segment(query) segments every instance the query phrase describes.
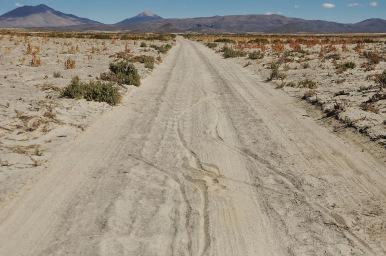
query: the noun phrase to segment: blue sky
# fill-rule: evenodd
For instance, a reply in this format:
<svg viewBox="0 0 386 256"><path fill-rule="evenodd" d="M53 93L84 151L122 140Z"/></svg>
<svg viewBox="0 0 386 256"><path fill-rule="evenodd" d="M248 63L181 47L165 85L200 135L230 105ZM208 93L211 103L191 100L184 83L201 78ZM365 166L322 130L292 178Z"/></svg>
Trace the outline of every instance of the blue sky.
<svg viewBox="0 0 386 256"><path fill-rule="evenodd" d="M236 14L263 14L274 13L281 14L286 16L310 19L319 19L349 23L363 20L369 18L382 18L386 19L386 0L275 0L266 1L260 0L108 0L92 0L94 1L83 0L0 0L0 12L1 14L13 9L17 6L28 5L34 5L43 3L62 12L69 13L107 23L114 23L135 15L144 10L150 10L166 18L183 17L195 17Z"/></svg>

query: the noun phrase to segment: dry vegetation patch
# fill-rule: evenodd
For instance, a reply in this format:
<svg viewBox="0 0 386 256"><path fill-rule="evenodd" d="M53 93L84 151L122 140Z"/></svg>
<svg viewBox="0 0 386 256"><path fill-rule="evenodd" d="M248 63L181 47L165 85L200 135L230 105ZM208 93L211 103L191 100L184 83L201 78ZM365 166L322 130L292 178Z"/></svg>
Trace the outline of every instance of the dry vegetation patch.
<svg viewBox="0 0 386 256"><path fill-rule="evenodd" d="M120 101L126 91L136 88L128 85L140 85L140 79L148 75L155 66L162 61L166 53L173 46L175 36L169 35L113 33L28 32L16 30L5 30L0 32L0 173L0 202L19 189L25 180L34 176L60 145L72 139L89 125L102 113L109 110ZM114 75L107 81L99 80L101 74L110 72ZM6 179L9 186L2 184ZM32 167L36 172L29 171Z"/></svg>
<svg viewBox="0 0 386 256"><path fill-rule="evenodd" d="M280 88L297 97L319 106L328 116L332 116L341 121L346 126L353 127L386 147L386 102L384 91L386 84L386 37L382 35L330 35L324 36L306 35L187 35L187 37L203 43L208 47L222 54L224 58L233 58L243 66L257 72L268 81L274 83L276 88Z"/></svg>

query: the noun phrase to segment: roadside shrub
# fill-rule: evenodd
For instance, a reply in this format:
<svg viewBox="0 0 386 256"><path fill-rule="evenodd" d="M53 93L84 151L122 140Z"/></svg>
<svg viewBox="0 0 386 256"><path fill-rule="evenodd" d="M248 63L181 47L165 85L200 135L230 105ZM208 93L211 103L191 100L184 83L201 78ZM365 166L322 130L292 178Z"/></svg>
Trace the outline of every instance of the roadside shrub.
<svg viewBox="0 0 386 256"><path fill-rule="evenodd" d="M345 69L354 69L356 66L357 65L353 62L347 62L342 65Z"/></svg>
<svg viewBox="0 0 386 256"><path fill-rule="evenodd" d="M61 78L62 76L60 72L54 72L53 75L54 78Z"/></svg>
<svg viewBox="0 0 386 256"><path fill-rule="evenodd" d="M285 76L279 72L280 63L278 62L272 62L270 65L271 72L269 78L268 77L267 81L271 81L277 79L281 79Z"/></svg>
<svg viewBox="0 0 386 256"><path fill-rule="evenodd" d="M143 47L147 47L147 44L145 42L141 42L140 47L145 48Z"/></svg>
<svg viewBox="0 0 386 256"><path fill-rule="evenodd" d="M130 60L133 62L138 62L144 64L145 68L153 69L154 67L155 62L155 58L153 56L141 55L140 56L136 56L131 58Z"/></svg>
<svg viewBox="0 0 386 256"><path fill-rule="evenodd" d="M234 40L226 38L221 38L214 40L214 42L219 43L233 43L231 44L236 43Z"/></svg>
<svg viewBox="0 0 386 256"><path fill-rule="evenodd" d="M382 88L386 88L386 70L384 71L382 71L384 72L375 76L375 80Z"/></svg>
<svg viewBox="0 0 386 256"><path fill-rule="evenodd" d="M151 45L150 47L156 50L160 53L163 53L164 54L168 52L172 47L170 44L166 44L159 46L155 45Z"/></svg>
<svg viewBox="0 0 386 256"><path fill-rule="evenodd" d="M223 51L223 57L226 58L244 57L248 54L247 53L243 51L235 50L233 49L228 47L224 47L222 51Z"/></svg>
<svg viewBox="0 0 386 256"><path fill-rule="evenodd" d="M115 105L119 103L121 98L121 94L120 94L118 89L114 83L108 82L95 81L83 82L80 81L79 76L72 79L70 84L65 87L62 93L62 97L77 99L85 99L89 101L105 102L111 105Z"/></svg>
<svg viewBox="0 0 386 256"><path fill-rule="evenodd" d="M30 64L31 67L39 67L41 65L41 61L40 57L37 56L37 54L32 54L32 58Z"/></svg>
<svg viewBox="0 0 386 256"><path fill-rule="evenodd" d="M216 43L210 42L205 44L208 48L212 49L216 48L218 44Z"/></svg>
<svg viewBox="0 0 386 256"><path fill-rule="evenodd" d="M331 116L338 117L339 113L346 111L346 105L342 102L335 101L335 102L332 108L324 110L328 118L329 117L333 117ZM347 123L349 123L348 121Z"/></svg>
<svg viewBox="0 0 386 256"><path fill-rule="evenodd" d="M305 69L306 69L310 68L310 64L307 62L306 62L302 64L302 68Z"/></svg>
<svg viewBox="0 0 386 256"><path fill-rule="evenodd" d="M378 64L382 59L380 55L378 53L369 51L365 51L364 53L363 51L363 56L369 60L367 61L371 64Z"/></svg>
<svg viewBox="0 0 386 256"><path fill-rule="evenodd" d="M132 63L126 60L119 60L121 61L111 63L109 68L111 72L106 74L101 74L101 79L103 80L107 80L115 82L122 85L123 84L138 86L140 85L140 77L136 68Z"/></svg>
<svg viewBox="0 0 386 256"><path fill-rule="evenodd" d="M337 72L340 73L347 71L349 69L354 69L356 66L357 65L353 62L346 62L342 64L336 66Z"/></svg>
<svg viewBox="0 0 386 256"><path fill-rule="evenodd" d="M303 100L306 100L316 95L316 92L313 90L309 90L305 92L302 97Z"/></svg>
<svg viewBox="0 0 386 256"><path fill-rule="evenodd" d="M256 51L249 53L248 58L251 59L255 60L256 59L260 59L264 58L264 54L260 51Z"/></svg>
<svg viewBox="0 0 386 256"><path fill-rule="evenodd" d="M329 59L337 61L338 59L339 61L341 57L340 54L336 53L331 53L333 54L330 54L326 56L325 55L325 59Z"/></svg>
<svg viewBox="0 0 386 256"><path fill-rule="evenodd" d="M69 58L69 59L66 60L64 64L65 69L74 69L76 65L75 62L76 64L75 60Z"/></svg>
<svg viewBox="0 0 386 256"><path fill-rule="evenodd" d="M311 80L307 79L305 80L299 81L298 83L298 87L301 88L315 89L317 87L317 83Z"/></svg>

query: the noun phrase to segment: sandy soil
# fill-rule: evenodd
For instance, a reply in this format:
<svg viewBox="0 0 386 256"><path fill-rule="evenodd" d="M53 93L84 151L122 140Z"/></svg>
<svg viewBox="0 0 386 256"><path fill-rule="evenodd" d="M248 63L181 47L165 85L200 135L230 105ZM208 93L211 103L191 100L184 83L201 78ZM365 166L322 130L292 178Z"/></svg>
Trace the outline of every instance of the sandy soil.
<svg viewBox="0 0 386 256"><path fill-rule="evenodd" d="M130 92L119 107L106 113L70 144L61 147L61 152L54 156L50 165L38 181L29 183L15 199L0 208L0 242L0 255L219 255L223 256L268 255L386 255L386 169L384 164L355 144L343 140L319 125L302 110L293 99L283 92L266 85L261 77L235 63L225 60L203 45L179 38L177 44L159 67L144 82L143 86Z"/></svg>
<svg viewBox="0 0 386 256"><path fill-rule="evenodd" d="M140 47L140 41L81 39L70 38L66 39L33 37L1 36L0 41L0 171L0 205L15 196L19 190L45 168L48 159L61 150L60 145L72 140L87 127L96 120L101 113L113 109L109 104L60 98L60 90L67 85L73 76L78 76L83 80L96 79L100 73L107 71L110 63L115 59L114 54L128 49L132 55L148 55L157 57L158 53L150 47ZM28 52L28 44L31 52L37 51L41 62L39 67L31 67L32 54ZM135 63L142 77L146 77L152 70L144 68L143 64ZM75 69L65 69L64 63L69 58L75 60ZM147 42L147 44L165 45L165 42ZM130 86L125 90L131 90ZM55 71L59 74L54 76Z"/></svg>
<svg viewBox="0 0 386 256"><path fill-rule="evenodd" d="M226 46L249 53L256 51L263 53L263 57L256 60L245 57L241 57L230 59L239 63L246 68L266 78L270 77L271 69L271 63L281 62L279 69L280 77L269 82L277 88L282 89L291 95L305 100L312 104L317 105L326 113L337 118L347 127L352 127L386 148L386 97L384 88L380 88L374 80L374 76L386 70L386 46L384 38L376 38L376 43L371 42L362 44L350 43L336 43L321 45L317 43L310 45L303 44L297 45L286 43L281 51L274 50L275 43L267 44L262 49L258 44L238 43L240 44L219 43L214 50L220 52L222 47ZM378 63L369 65L369 59L363 56L365 52L376 53L380 58ZM299 87L298 83L306 80L315 82L315 88ZM355 63L355 67L344 70L338 66L349 62ZM301 47L296 50L296 46Z"/></svg>

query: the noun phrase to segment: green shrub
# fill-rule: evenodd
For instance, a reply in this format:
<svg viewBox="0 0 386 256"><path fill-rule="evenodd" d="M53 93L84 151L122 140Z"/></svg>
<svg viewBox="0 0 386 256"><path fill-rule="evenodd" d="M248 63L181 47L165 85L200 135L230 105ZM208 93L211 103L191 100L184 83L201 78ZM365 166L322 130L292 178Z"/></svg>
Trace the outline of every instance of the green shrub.
<svg viewBox="0 0 386 256"><path fill-rule="evenodd" d="M353 62L345 62L345 63L337 65L336 64L337 73L341 73L347 71L349 69L354 69L356 66L357 65Z"/></svg>
<svg viewBox="0 0 386 256"><path fill-rule="evenodd" d="M140 84L140 77L136 68L132 63L127 60L119 60L121 61L111 63L109 68L111 72L112 73L102 76L101 75L101 79L113 81L118 83L119 84L123 84L139 86Z"/></svg>
<svg viewBox="0 0 386 256"><path fill-rule="evenodd" d="M62 76L60 72L57 71L53 73L53 77L56 78L61 78Z"/></svg>
<svg viewBox="0 0 386 256"><path fill-rule="evenodd" d="M115 105L120 102L121 96L117 87L114 83L108 82L95 81L85 82L81 82L79 78L75 77L68 86L65 87L62 93L62 97L77 99L85 99L89 101L105 102L111 105Z"/></svg>
<svg viewBox="0 0 386 256"><path fill-rule="evenodd" d="M231 48L227 47L225 47L222 49L223 53L223 57L226 58L244 57L248 54L247 53L243 51L235 50Z"/></svg>
<svg viewBox="0 0 386 256"><path fill-rule="evenodd" d="M356 66L357 65L353 62L347 62L342 65L344 69L354 69Z"/></svg>
<svg viewBox="0 0 386 256"><path fill-rule="evenodd" d="M155 58L153 56L141 55L140 56L136 56L131 58L130 60L133 62L138 62L144 64L145 68L153 69L154 67L155 62Z"/></svg>
<svg viewBox="0 0 386 256"><path fill-rule="evenodd" d="M248 58L251 59L255 60L256 59L260 59L264 58L264 54L260 51L256 51L249 53Z"/></svg>
<svg viewBox="0 0 386 256"><path fill-rule="evenodd" d="M383 88L386 88L386 70L384 71L383 72L383 73L376 75L375 79L378 84Z"/></svg>
<svg viewBox="0 0 386 256"><path fill-rule="evenodd" d="M305 80L299 81L298 83L298 87L303 88L315 89L317 87L317 83L311 80L307 79Z"/></svg>
<svg viewBox="0 0 386 256"><path fill-rule="evenodd" d="M368 59L369 63L372 64L378 64L382 59L382 58L377 52L365 51L364 53L363 51L363 56Z"/></svg>
<svg viewBox="0 0 386 256"><path fill-rule="evenodd" d="M150 47L156 50L160 53L163 53L164 54L168 52L172 47L170 44L166 44L159 46L155 45L151 45Z"/></svg>
<svg viewBox="0 0 386 256"><path fill-rule="evenodd" d="M226 38L220 38L215 40L214 41L214 42L219 43L236 43L234 40Z"/></svg>
<svg viewBox="0 0 386 256"><path fill-rule="evenodd" d="M204 44L209 48L213 49L217 47L218 44L213 42L209 42L209 43Z"/></svg>
<svg viewBox="0 0 386 256"><path fill-rule="evenodd" d="M280 63L278 62L272 62L270 65L271 72L269 78L266 80L271 81L277 79L283 78L283 76L279 71Z"/></svg>

